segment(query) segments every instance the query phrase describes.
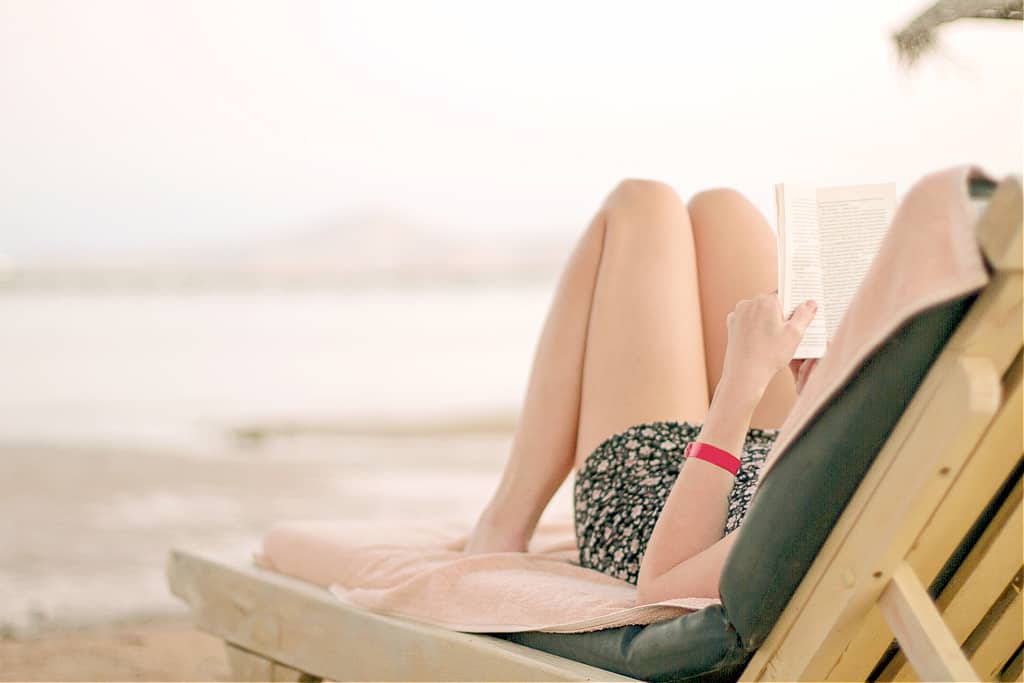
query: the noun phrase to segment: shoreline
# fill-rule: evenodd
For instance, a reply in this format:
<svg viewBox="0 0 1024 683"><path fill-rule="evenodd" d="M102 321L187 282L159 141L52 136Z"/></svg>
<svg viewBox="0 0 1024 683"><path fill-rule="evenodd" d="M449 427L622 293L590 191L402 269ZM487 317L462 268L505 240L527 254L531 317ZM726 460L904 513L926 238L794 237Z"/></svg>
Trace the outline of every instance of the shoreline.
<svg viewBox="0 0 1024 683"><path fill-rule="evenodd" d="M255 446L223 442L207 452L163 450L144 447L35 447L0 445L0 521L0 558L0 643L45 641L117 628L121 625L184 619L184 605L169 593L164 575L167 553L177 546L221 557L246 558L259 548L261 536L276 522L291 519L453 519L473 522L497 486L511 443L511 433L476 433L423 436L281 436ZM551 512L571 517L571 477L552 499Z"/></svg>
<svg viewBox="0 0 1024 683"><path fill-rule="evenodd" d="M242 443L261 443L272 439L287 438L347 437L400 438L479 436L493 436L510 437L514 432L519 416L515 410L494 413L412 418L397 418L389 417L353 419L315 420L268 420L244 422L226 430L227 438L232 438Z"/></svg>

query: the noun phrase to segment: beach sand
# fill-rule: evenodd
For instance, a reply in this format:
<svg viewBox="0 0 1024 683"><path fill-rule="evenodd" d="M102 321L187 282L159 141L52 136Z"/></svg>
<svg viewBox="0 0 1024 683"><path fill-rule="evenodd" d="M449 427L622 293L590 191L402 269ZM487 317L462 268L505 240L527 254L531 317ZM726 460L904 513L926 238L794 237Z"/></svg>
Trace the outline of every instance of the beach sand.
<svg viewBox="0 0 1024 683"><path fill-rule="evenodd" d="M66 629L24 640L0 640L0 680L7 681L222 681L228 679L228 669L223 647L219 640L192 627L186 619L161 618L157 619L142 619L81 629Z"/></svg>
<svg viewBox="0 0 1024 683"><path fill-rule="evenodd" d="M472 522L496 487L511 443L510 433L477 434L290 436L257 443L223 441L185 452L147 448L0 446L0 680L223 680L228 673L220 642L190 627L184 605L168 592L163 568L170 548L183 547L246 561L259 546L260 536L273 522L284 519L402 519L457 518ZM557 493L545 516L571 516L571 478Z"/></svg>

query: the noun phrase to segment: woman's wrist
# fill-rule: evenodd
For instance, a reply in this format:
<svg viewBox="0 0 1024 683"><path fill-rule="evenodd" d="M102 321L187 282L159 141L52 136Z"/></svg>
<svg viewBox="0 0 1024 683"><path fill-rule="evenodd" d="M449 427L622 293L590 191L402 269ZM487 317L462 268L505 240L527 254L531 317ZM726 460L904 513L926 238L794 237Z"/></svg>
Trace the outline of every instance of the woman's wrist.
<svg viewBox="0 0 1024 683"><path fill-rule="evenodd" d="M743 373L727 373L721 377L712 397L712 406L717 402L727 404L740 411L748 410L751 415L760 401L767 386L767 382L761 380L749 374Z"/></svg>
<svg viewBox="0 0 1024 683"><path fill-rule="evenodd" d="M759 402L765 387L753 379L735 375L724 375L715 390L712 401L697 440L722 449L736 457L740 457L752 416Z"/></svg>

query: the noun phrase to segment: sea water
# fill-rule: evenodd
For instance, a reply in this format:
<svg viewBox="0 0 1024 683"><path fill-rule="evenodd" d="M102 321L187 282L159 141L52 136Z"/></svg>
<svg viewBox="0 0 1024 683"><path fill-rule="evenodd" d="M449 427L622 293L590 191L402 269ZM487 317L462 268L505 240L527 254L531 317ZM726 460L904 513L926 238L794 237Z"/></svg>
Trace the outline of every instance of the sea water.
<svg viewBox="0 0 1024 683"><path fill-rule="evenodd" d="M168 592L165 575L167 553L178 546L246 563L273 522L295 518L397 520L437 517L473 522L495 489L511 446L511 428L460 434L459 424L472 425L482 415L509 427L519 412L536 343L554 290L554 281L466 286L382 287L345 290L197 292L6 292L0 298L0 637L28 636L46 629L154 614L184 614L184 605ZM241 427L283 425L301 427L255 443L222 437ZM571 516L571 477L555 495L548 513L563 520ZM373 429L301 430L339 424ZM411 423L421 431L389 431L388 426ZM431 434L432 423L446 428Z"/></svg>
<svg viewBox="0 0 1024 683"><path fill-rule="evenodd" d="M220 292L98 291L83 293L33 291L0 293L0 442L171 441L239 425L369 420L373 422L451 420L482 414L513 415L519 409L535 345L554 289L553 279L523 283L373 287L331 290L263 290Z"/></svg>

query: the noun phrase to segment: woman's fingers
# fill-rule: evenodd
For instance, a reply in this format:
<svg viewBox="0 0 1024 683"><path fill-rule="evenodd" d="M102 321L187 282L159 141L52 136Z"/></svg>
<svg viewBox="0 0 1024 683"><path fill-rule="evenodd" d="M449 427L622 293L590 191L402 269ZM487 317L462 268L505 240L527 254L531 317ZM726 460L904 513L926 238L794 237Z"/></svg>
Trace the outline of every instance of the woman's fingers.
<svg viewBox="0 0 1024 683"><path fill-rule="evenodd" d="M800 372L802 379L805 381L816 363L818 359L808 359L802 366Z"/></svg>
<svg viewBox="0 0 1024 683"><path fill-rule="evenodd" d="M790 327L796 330L799 334L798 338L802 338L807 328L813 319L817 309L817 303L809 299L795 309L787 322Z"/></svg>
<svg viewBox="0 0 1024 683"><path fill-rule="evenodd" d="M801 390L806 383L809 376L816 364L818 359L807 359L800 368L798 380L798 385Z"/></svg>
<svg viewBox="0 0 1024 683"><path fill-rule="evenodd" d="M793 377L795 382L799 379L799 371L802 363L802 359L793 359L789 362L788 366Z"/></svg>
<svg viewBox="0 0 1024 683"><path fill-rule="evenodd" d="M809 359L794 359L790 361L788 366L795 382L798 394L805 384L811 372L818 362L818 358L811 358Z"/></svg>

